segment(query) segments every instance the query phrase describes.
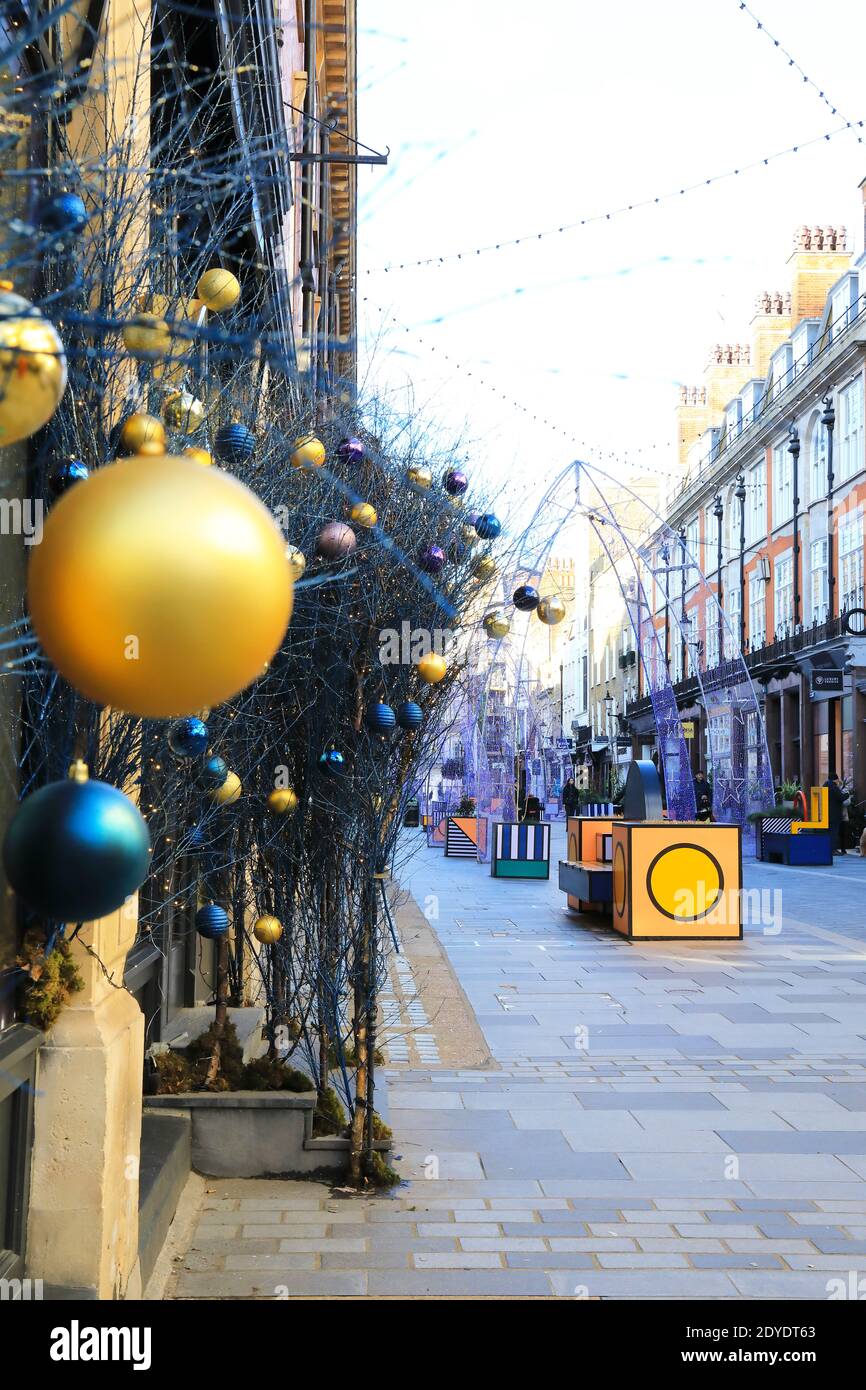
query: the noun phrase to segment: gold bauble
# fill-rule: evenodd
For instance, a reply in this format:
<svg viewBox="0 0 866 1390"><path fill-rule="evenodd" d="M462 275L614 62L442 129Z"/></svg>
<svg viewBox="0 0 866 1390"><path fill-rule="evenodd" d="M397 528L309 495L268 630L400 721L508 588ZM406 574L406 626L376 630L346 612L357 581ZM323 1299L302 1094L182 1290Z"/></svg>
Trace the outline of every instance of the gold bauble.
<svg viewBox="0 0 866 1390"><path fill-rule="evenodd" d="M50 419L62 398L67 382L67 365L62 342L54 327L26 299L2 290L0 294L0 446L6 446L29 437Z"/></svg>
<svg viewBox="0 0 866 1390"><path fill-rule="evenodd" d="M242 789L241 778L233 771L229 771L221 786L211 789L208 794L211 801L219 805L226 805L234 803L239 799Z"/></svg>
<svg viewBox="0 0 866 1390"><path fill-rule="evenodd" d="M187 459L165 455L146 462L134 457L102 468L64 494L51 508L40 545L31 551L28 590L33 627L49 660L73 686L97 703L143 717L164 718L191 715L229 699L257 678L282 641L292 610L293 585L282 536L271 514L249 489L221 469L192 468Z"/></svg>
<svg viewBox="0 0 866 1390"><path fill-rule="evenodd" d="M292 788L276 788L267 796L267 804L268 810L275 814L293 814L298 806L298 797Z"/></svg>
<svg viewBox="0 0 866 1390"><path fill-rule="evenodd" d="M238 280L230 271L217 267L205 271L199 280L196 289L196 296L208 310L218 312L232 307L239 300L241 288Z"/></svg>
<svg viewBox="0 0 866 1390"><path fill-rule="evenodd" d="M416 492L425 493L433 486L433 476L431 470L426 465L411 465L406 471L405 478L408 485Z"/></svg>
<svg viewBox="0 0 866 1390"><path fill-rule="evenodd" d="M160 454L165 452L166 438L165 426L159 418L145 413L136 413L128 417L121 428L119 444L121 451L125 453L152 453L151 448L146 446L158 445Z"/></svg>
<svg viewBox="0 0 866 1390"><path fill-rule="evenodd" d="M264 915L257 920L253 929L253 934L258 941L264 944L273 944L279 940L283 933L283 926L277 918L271 915Z"/></svg>
<svg viewBox="0 0 866 1390"><path fill-rule="evenodd" d="M299 580L304 574L306 567L306 558L302 551L293 545L289 544L285 546L285 553L289 566L293 581Z"/></svg>
<svg viewBox="0 0 866 1390"><path fill-rule="evenodd" d="M160 442L156 440L146 441L137 452L137 457L152 457L165 455L166 450L166 446L164 441Z"/></svg>
<svg viewBox="0 0 866 1390"><path fill-rule="evenodd" d="M163 320L152 314L141 313L136 315L123 326L122 337L124 345L129 353L137 358L154 359L166 356L171 348L171 335L168 324Z"/></svg>
<svg viewBox="0 0 866 1390"><path fill-rule="evenodd" d="M483 620L483 627L488 637L498 639L505 637L510 631L511 623L509 614L504 607L497 607L486 614Z"/></svg>
<svg viewBox="0 0 866 1390"><path fill-rule="evenodd" d="M537 605L536 612L541 621L547 625L557 625L566 617L566 606L564 601L559 595L552 595L541 599Z"/></svg>
<svg viewBox="0 0 866 1390"><path fill-rule="evenodd" d="M468 546L474 545L479 539L474 527L468 524L463 524L460 528L460 536L463 542Z"/></svg>
<svg viewBox="0 0 866 1390"><path fill-rule="evenodd" d="M376 526L378 518L376 510L371 504L362 502L354 504L350 511L350 517L352 521L363 528L371 528Z"/></svg>
<svg viewBox="0 0 866 1390"><path fill-rule="evenodd" d="M170 427L188 434L198 429L204 421L204 404L187 391L178 391L165 398L162 407L163 417Z"/></svg>
<svg viewBox="0 0 866 1390"><path fill-rule="evenodd" d="M295 441L290 458L292 466L296 468L319 468L325 463L326 451L324 444L313 434L300 437Z"/></svg>
<svg viewBox="0 0 866 1390"><path fill-rule="evenodd" d="M418 673L425 682L432 684L436 684L444 678L448 667L443 657L435 652L431 652L419 658L415 664Z"/></svg>
<svg viewBox="0 0 866 1390"><path fill-rule="evenodd" d="M472 574L479 579L486 581L494 578L497 572L495 561L490 555L482 555L477 558L472 567Z"/></svg>
<svg viewBox="0 0 866 1390"><path fill-rule="evenodd" d="M213 463L212 455L205 449L194 446L188 446L182 450L182 457L188 458L193 461L203 466L211 466Z"/></svg>

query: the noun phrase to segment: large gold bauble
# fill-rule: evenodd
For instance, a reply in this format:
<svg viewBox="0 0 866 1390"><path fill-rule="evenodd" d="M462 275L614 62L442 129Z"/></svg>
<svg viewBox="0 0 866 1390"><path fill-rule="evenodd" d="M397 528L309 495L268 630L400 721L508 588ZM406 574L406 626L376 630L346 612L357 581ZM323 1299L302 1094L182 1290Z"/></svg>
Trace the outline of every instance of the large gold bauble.
<svg viewBox="0 0 866 1390"><path fill-rule="evenodd" d="M212 455L206 450L202 448L194 446L188 446L182 450L182 456L203 466L211 466L213 463Z"/></svg>
<svg viewBox="0 0 866 1390"><path fill-rule="evenodd" d="M460 536L463 542L468 546L474 545L479 539L475 530L474 526L467 524L463 524L460 528Z"/></svg>
<svg viewBox="0 0 866 1390"><path fill-rule="evenodd" d="M136 413L128 417L121 427L119 445L122 452L131 453L153 452L149 446L145 451L145 446L159 445L157 452L165 453L166 433L164 424L159 418L145 413Z"/></svg>
<svg viewBox="0 0 866 1390"><path fill-rule="evenodd" d="M432 471L426 465L411 465L406 471L405 478L408 485L415 491L422 494L426 493L432 488L433 482Z"/></svg>
<svg viewBox="0 0 866 1390"><path fill-rule="evenodd" d="M371 504L361 502L353 505L350 511L350 518L354 523L363 528L369 529L376 526L378 519L377 513L375 509Z"/></svg>
<svg viewBox="0 0 866 1390"><path fill-rule="evenodd" d="M472 567L472 573L475 577L485 581L489 580L495 577L497 570L495 562L490 555L482 555L477 558Z"/></svg>
<svg viewBox="0 0 866 1390"><path fill-rule="evenodd" d="M203 422L205 412L203 403L187 391L177 391L165 398L162 407L162 414L169 426L189 435L200 427Z"/></svg>
<svg viewBox="0 0 866 1390"><path fill-rule="evenodd" d="M233 771L229 771L223 783L219 787L211 789L208 794L211 801L218 805L227 805L236 802L240 797L242 790L241 778Z"/></svg>
<svg viewBox="0 0 866 1390"><path fill-rule="evenodd" d="M324 444L313 434L300 437L295 441L290 458L291 465L296 468L319 468L325 463L326 451Z"/></svg>
<svg viewBox="0 0 866 1390"><path fill-rule="evenodd" d="M191 467L188 459L166 455L146 461L134 457L102 468L64 494L51 508L40 545L31 551L28 591L32 623L47 657L73 686L97 703L144 717L163 718L191 715L225 701L256 679L279 646L292 613L293 585L281 533L270 513L249 489L221 469Z"/></svg>
<svg viewBox="0 0 866 1390"><path fill-rule="evenodd" d="M0 294L0 446L7 446L30 436L50 419L62 398L67 382L67 366L62 342L54 327L26 299L3 290Z"/></svg>
<svg viewBox="0 0 866 1390"><path fill-rule="evenodd" d="M486 614L483 620L483 627L488 637L498 639L505 637L510 632L511 624L510 617L505 607L497 607Z"/></svg>
<svg viewBox="0 0 866 1390"><path fill-rule="evenodd" d="M171 351L172 339L168 323L152 314L140 313L123 325L122 336L124 345L129 353L137 358L148 359L157 359L165 356Z"/></svg>
<svg viewBox="0 0 866 1390"><path fill-rule="evenodd" d="M302 551L293 545L289 544L285 546L285 553L289 566L293 581L299 580L303 575L306 569L306 558Z"/></svg>
<svg viewBox="0 0 866 1390"><path fill-rule="evenodd" d="M276 788L267 796L267 806L269 811L275 814L293 814L298 806L298 797L292 788Z"/></svg>
<svg viewBox="0 0 866 1390"><path fill-rule="evenodd" d="M418 673L424 681L430 684L435 684L443 679L447 671L447 664L442 656L434 652L430 652L419 658L415 664Z"/></svg>
<svg viewBox="0 0 866 1390"><path fill-rule="evenodd" d="M537 606L536 612L541 621L547 625L557 625L566 617L566 606L564 601L559 595L552 595L541 599Z"/></svg>
<svg viewBox="0 0 866 1390"><path fill-rule="evenodd" d="M283 933L283 926L277 918L271 915L264 915L258 919L254 925L253 934L258 941L264 944L273 944L279 940Z"/></svg>
<svg viewBox="0 0 866 1390"><path fill-rule="evenodd" d="M240 283L232 273L222 268L216 267L205 271L199 280L196 289L196 297L211 311L218 312L232 307L239 299L241 290Z"/></svg>

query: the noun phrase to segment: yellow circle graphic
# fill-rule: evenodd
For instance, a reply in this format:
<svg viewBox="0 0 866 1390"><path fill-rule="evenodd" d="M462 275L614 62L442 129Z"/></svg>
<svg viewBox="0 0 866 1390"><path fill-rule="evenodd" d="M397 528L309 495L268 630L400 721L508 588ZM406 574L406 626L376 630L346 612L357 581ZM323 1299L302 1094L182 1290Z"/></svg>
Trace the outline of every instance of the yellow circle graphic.
<svg viewBox="0 0 866 1390"><path fill-rule="evenodd" d="M612 877L613 902L617 916L621 917L625 914L626 900L626 873L624 849L621 843L617 843L615 847Z"/></svg>
<svg viewBox="0 0 866 1390"><path fill-rule="evenodd" d="M694 922L706 917L718 904L724 885L724 874L719 861L708 851L695 844L680 844L667 847L654 857L647 872L647 891L654 906L667 917L677 922Z"/></svg>

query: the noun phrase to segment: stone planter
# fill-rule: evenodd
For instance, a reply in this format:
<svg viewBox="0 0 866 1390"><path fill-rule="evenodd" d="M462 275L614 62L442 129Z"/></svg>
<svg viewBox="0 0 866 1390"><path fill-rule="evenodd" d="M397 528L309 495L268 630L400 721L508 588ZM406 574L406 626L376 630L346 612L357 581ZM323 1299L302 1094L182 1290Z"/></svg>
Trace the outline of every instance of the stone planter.
<svg viewBox="0 0 866 1390"><path fill-rule="evenodd" d="M312 1131L316 1093L239 1091L212 1093L205 1092L145 1097L145 1108L189 1116L191 1124L191 1166L197 1173L213 1177L307 1177L338 1178L348 1170L349 1140L340 1136L314 1137ZM378 1141L374 1147L387 1154L388 1141Z"/></svg>

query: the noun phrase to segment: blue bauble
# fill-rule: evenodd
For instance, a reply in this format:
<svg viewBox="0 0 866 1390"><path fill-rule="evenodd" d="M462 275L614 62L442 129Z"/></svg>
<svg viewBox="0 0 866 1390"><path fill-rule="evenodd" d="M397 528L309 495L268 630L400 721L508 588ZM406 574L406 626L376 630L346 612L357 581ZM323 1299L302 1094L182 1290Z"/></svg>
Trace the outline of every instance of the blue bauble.
<svg viewBox="0 0 866 1390"><path fill-rule="evenodd" d="M501 523L494 513L485 513L478 516L474 524L476 532L481 539L488 540L494 540L500 535L502 528Z"/></svg>
<svg viewBox="0 0 866 1390"><path fill-rule="evenodd" d="M43 200L37 208L36 219L41 229L52 234L78 234L87 226L88 216L84 202L80 196L69 192L54 195Z"/></svg>
<svg viewBox="0 0 866 1390"><path fill-rule="evenodd" d="M330 776L337 776L344 770L344 758L342 753L335 749L324 751L319 759L319 767L322 772Z"/></svg>
<svg viewBox="0 0 866 1390"><path fill-rule="evenodd" d="M97 780L78 781L66 778L43 787L22 801L8 828L3 847L3 860L8 881L25 904L40 915L62 922L91 922L115 911L142 885L150 864L150 837L147 825L134 803L117 788Z"/></svg>
<svg viewBox="0 0 866 1390"><path fill-rule="evenodd" d="M375 703L368 708L366 716L367 727L374 733L383 734L393 730L396 725L396 717L393 709L385 703Z"/></svg>
<svg viewBox="0 0 866 1390"><path fill-rule="evenodd" d="M417 703L410 701L406 701L399 706L396 712L396 722L403 730L413 730L419 728L423 722L423 711Z"/></svg>
<svg viewBox="0 0 866 1390"><path fill-rule="evenodd" d="M202 826L196 825L189 830L185 843L182 846L182 851L189 855L199 853L205 846L206 841Z"/></svg>
<svg viewBox="0 0 866 1390"><path fill-rule="evenodd" d="M195 927L198 934L205 939L217 939L223 937L228 933L229 925L228 914L222 906L215 904L206 904L197 911L195 919Z"/></svg>
<svg viewBox="0 0 866 1390"><path fill-rule="evenodd" d="M209 739L208 726L199 717L191 716L177 720L169 727L167 739L171 751L179 758L187 759L200 756L206 752Z"/></svg>
<svg viewBox="0 0 866 1390"><path fill-rule="evenodd" d="M247 427L238 422L218 429L214 443L214 452L219 460L236 464L248 461L253 455L255 447L255 436Z"/></svg>
<svg viewBox="0 0 866 1390"><path fill-rule="evenodd" d="M77 482L86 480L89 476L89 469L81 460L71 458L57 462L49 471L48 482L51 493L55 498L64 493Z"/></svg>
<svg viewBox="0 0 866 1390"><path fill-rule="evenodd" d="M224 784L228 775L228 767L224 759L218 756L212 756L204 763L201 773L202 780L211 788L217 789Z"/></svg>
<svg viewBox="0 0 866 1390"><path fill-rule="evenodd" d="M539 591L532 585L526 584L518 587L512 595L512 602L519 611L529 612L536 608L540 600Z"/></svg>

